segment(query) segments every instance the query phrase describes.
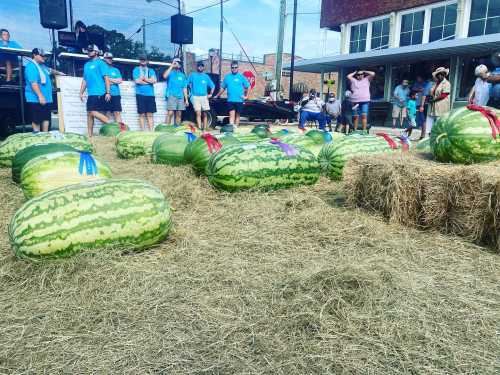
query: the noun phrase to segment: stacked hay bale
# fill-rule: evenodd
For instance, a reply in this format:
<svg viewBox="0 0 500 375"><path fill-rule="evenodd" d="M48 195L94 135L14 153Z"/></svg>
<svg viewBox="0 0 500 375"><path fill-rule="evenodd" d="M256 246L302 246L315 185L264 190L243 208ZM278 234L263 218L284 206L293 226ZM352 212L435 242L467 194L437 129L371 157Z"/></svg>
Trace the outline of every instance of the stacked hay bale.
<svg viewBox="0 0 500 375"><path fill-rule="evenodd" d="M477 243L490 245L500 251L500 163L469 166L442 164L426 159L421 155L403 154L386 154L369 157L354 158L349 161L344 173L344 183L348 204L381 213L392 222L421 229L437 230L444 233L462 236Z"/></svg>

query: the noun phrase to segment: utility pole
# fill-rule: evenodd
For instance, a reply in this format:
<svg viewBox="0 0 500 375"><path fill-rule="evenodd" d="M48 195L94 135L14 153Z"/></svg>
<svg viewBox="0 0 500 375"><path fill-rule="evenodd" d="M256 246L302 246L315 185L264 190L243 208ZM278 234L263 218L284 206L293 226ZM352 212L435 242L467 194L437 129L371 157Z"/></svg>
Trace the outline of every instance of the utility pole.
<svg viewBox="0 0 500 375"><path fill-rule="evenodd" d="M219 55L219 91L222 83L222 68L223 60L222 56L223 38L223 17L224 19L223 12L223 0L220 0L220 34Z"/></svg>
<svg viewBox="0 0 500 375"><path fill-rule="evenodd" d="M294 77L295 59L295 46L296 32L297 10L297 0L294 0L293 20L292 41L291 63L290 78L289 96L289 100L293 99L292 98L293 90Z"/></svg>
<svg viewBox="0 0 500 375"><path fill-rule="evenodd" d="M143 53L146 54L146 49L147 51L146 44L146 19L143 19L142 22L142 27L143 45Z"/></svg>
<svg viewBox="0 0 500 375"><path fill-rule="evenodd" d="M280 9L279 24L277 46L276 57L275 72L276 92L276 96L275 100L278 100L279 94L281 90L281 81L283 57L283 51L284 35L286 19L286 0L281 0Z"/></svg>

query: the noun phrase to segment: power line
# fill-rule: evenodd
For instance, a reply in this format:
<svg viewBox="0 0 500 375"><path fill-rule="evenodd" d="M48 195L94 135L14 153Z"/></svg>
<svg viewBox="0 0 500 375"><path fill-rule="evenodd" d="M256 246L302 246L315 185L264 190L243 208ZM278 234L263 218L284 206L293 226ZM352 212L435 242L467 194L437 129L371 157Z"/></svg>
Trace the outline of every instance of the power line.
<svg viewBox="0 0 500 375"><path fill-rule="evenodd" d="M186 15L201 11L207 9L212 8L210 7L220 6L220 2L218 2L195 10L185 13ZM231 0L225 0L221 3L226 3Z"/></svg>

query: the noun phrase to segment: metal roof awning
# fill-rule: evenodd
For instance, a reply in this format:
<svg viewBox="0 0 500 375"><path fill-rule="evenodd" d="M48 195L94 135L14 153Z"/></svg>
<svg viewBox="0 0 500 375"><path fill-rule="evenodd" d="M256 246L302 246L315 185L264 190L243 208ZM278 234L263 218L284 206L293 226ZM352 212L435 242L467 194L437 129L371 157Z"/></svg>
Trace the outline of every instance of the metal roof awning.
<svg viewBox="0 0 500 375"><path fill-rule="evenodd" d="M407 63L428 60L433 60L444 59L459 55L471 55L478 56L491 53L500 49L500 33L488 35L433 42L424 44L364 52L331 56L327 57L297 61L295 63L295 71L304 72L316 73L338 71L341 67L368 66L373 66L396 62ZM283 69L290 70L290 64L287 64Z"/></svg>

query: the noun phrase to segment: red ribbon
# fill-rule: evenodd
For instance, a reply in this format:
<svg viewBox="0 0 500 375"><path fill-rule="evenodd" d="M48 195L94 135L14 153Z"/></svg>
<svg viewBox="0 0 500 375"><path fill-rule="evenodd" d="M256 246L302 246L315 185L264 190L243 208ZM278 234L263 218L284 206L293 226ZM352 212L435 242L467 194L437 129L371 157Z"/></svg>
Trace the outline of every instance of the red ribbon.
<svg viewBox="0 0 500 375"><path fill-rule="evenodd" d="M192 133L195 133L196 132L196 128L192 125L190 124L188 125Z"/></svg>
<svg viewBox="0 0 500 375"><path fill-rule="evenodd" d="M210 154L217 152L222 148L222 143L216 138L211 134L207 133L201 135L201 138L204 139L207 145Z"/></svg>
<svg viewBox="0 0 500 375"><path fill-rule="evenodd" d="M477 105L471 104L467 106L467 110L477 111L481 113L482 115L486 117L490 125L492 132L492 136L495 141L497 137L500 133L500 121L497 116L495 112L491 110Z"/></svg>
<svg viewBox="0 0 500 375"><path fill-rule="evenodd" d="M390 147L393 149L397 149L398 147L398 146L392 137L391 137L386 133L382 133L376 133L376 136L379 136L385 139Z"/></svg>
<svg viewBox="0 0 500 375"><path fill-rule="evenodd" d="M125 124L122 122L120 122L119 125L120 132L123 132L127 130L126 124Z"/></svg>

